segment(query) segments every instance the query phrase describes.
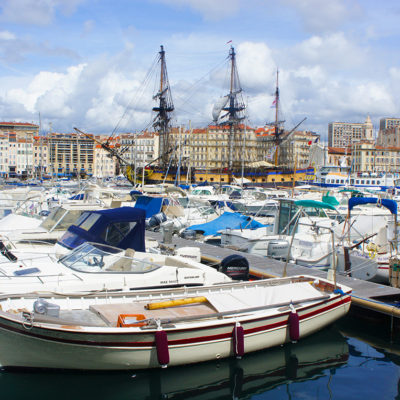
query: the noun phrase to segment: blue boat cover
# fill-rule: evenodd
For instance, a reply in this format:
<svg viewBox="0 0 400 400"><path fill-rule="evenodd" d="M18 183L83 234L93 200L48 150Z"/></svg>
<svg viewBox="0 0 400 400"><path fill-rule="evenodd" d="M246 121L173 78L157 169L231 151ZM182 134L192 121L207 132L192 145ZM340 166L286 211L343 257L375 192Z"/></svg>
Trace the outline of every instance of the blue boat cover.
<svg viewBox="0 0 400 400"><path fill-rule="evenodd" d="M84 212L78 219L75 224L70 226L63 236L59 239L58 243L69 249L73 249L87 241L96 243L105 244L122 249L132 248L137 251L145 252L145 211L131 207L121 207L119 208Z"/></svg>
<svg viewBox="0 0 400 400"><path fill-rule="evenodd" d="M163 200L165 200L161 197L156 197L146 196L144 195L137 198L134 208L144 210L146 218L149 218L156 214L161 212L162 204L163 206Z"/></svg>
<svg viewBox="0 0 400 400"><path fill-rule="evenodd" d="M229 228L232 229L255 229L266 226L247 216L239 213L224 212L221 216L207 223L201 224L193 225L187 228L187 230L193 230L201 234L206 235L217 235L218 231Z"/></svg>
<svg viewBox="0 0 400 400"><path fill-rule="evenodd" d="M372 198L360 197L353 197L349 199L348 206L349 212L354 207L361 204L376 204L381 205L386 208L393 214L397 215L397 204L395 200L387 199Z"/></svg>

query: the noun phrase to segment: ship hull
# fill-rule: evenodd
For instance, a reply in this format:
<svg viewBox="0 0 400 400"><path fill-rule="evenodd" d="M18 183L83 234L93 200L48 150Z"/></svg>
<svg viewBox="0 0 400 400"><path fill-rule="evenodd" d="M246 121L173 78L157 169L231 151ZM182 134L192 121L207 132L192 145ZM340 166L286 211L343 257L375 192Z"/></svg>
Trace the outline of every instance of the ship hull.
<svg viewBox="0 0 400 400"><path fill-rule="evenodd" d="M206 182L213 184L225 184L232 183L235 177L240 183L241 179L241 173L231 174L224 172L202 171L196 171L189 176L185 170L179 173L172 171L167 174L163 171L158 169L154 169L152 174L145 181L150 184L165 183L179 184L190 183L200 184ZM295 171L291 170L276 170L249 172L243 173L244 182L249 182L245 185L270 186L292 186L293 182L304 181L312 181L315 177L315 172L314 168L300 169Z"/></svg>

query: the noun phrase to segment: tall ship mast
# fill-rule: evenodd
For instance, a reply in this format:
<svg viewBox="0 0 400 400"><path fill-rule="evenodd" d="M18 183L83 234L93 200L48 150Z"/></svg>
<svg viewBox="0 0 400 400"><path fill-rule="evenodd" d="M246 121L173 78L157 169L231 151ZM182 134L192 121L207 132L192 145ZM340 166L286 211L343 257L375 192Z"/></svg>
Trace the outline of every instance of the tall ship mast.
<svg viewBox="0 0 400 400"><path fill-rule="evenodd" d="M275 105L275 112L274 131L275 153L274 162L275 166L278 166L278 161L279 147L281 140L280 136L282 135L284 131L282 127L282 125L284 121L280 120L279 119L280 102L279 95L279 71L277 68L276 77L276 85L274 105Z"/></svg>
<svg viewBox="0 0 400 400"><path fill-rule="evenodd" d="M161 168L166 169L168 168L169 154L171 152L169 136L171 115L174 110L174 107L167 72L164 47L161 44L161 49L159 53L160 73L160 77L159 90L153 98L159 104L152 110L157 113L153 121L153 126L159 135L159 164Z"/></svg>
<svg viewBox="0 0 400 400"><path fill-rule="evenodd" d="M242 89L240 83L236 61L236 54L233 46L231 46L229 54L230 64L230 89L228 94L220 99L220 101L216 103L213 109L213 119L215 123L229 127L228 148L228 171L231 176L233 171L233 170L239 166L234 158L234 145L237 141L240 129L240 122L245 119L245 107L242 94Z"/></svg>

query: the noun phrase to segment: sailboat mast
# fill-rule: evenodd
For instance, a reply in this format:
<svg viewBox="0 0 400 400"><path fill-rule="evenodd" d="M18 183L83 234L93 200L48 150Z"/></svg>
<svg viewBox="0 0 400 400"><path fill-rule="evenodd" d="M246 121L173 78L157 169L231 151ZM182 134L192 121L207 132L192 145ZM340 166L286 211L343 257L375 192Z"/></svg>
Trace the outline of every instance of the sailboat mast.
<svg viewBox="0 0 400 400"><path fill-rule="evenodd" d="M276 81L275 102L275 152L275 158L274 163L276 167L278 164L279 142L280 129L279 126L279 71L277 68L276 77Z"/></svg>
<svg viewBox="0 0 400 400"><path fill-rule="evenodd" d="M160 70L160 82L159 91L153 98L158 101L158 106L152 109L157 113L153 123L153 127L158 130L159 136L159 158L161 162L161 167L166 169L168 165L168 155L170 146L169 141L169 123L171 118L170 115L174 109L169 84L166 66L164 47L161 45L159 54Z"/></svg>
<svg viewBox="0 0 400 400"><path fill-rule="evenodd" d="M245 109L244 104L239 104L238 95L242 90L240 86L239 78L237 70L236 61L236 54L233 46L232 45L229 55L231 62L230 87L229 96L229 106L222 109L227 112L228 119L227 123L229 126L228 151L228 170L231 175L233 168L233 159L234 141L235 131L240 120L244 118L240 113Z"/></svg>
<svg viewBox="0 0 400 400"><path fill-rule="evenodd" d="M229 136L228 159L228 170L231 175L233 167L233 153L234 131L234 99L235 101L234 92L235 58L235 52L233 46L232 46L230 51L231 65L230 93L229 94L229 109L230 107L229 116L229 125L230 127Z"/></svg>

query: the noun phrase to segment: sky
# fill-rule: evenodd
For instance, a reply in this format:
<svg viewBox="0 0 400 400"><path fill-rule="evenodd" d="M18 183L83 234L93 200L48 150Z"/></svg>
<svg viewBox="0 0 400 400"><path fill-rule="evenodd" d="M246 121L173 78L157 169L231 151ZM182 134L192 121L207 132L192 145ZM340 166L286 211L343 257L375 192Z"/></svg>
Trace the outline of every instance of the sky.
<svg viewBox="0 0 400 400"><path fill-rule="evenodd" d="M280 116L288 130L307 117L298 129L318 132L326 139L329 122L364 122L369 114L377 131L380 117L400 117L400 1L394 0L208 0L0 0L0 121L11 121L40 123L41 131L73 132L73 127L89 132L106 134L139 131L151 127L151 110L156 104L152 98L157 90L157 60L160 45L164 45L170 87L175 108L172 124L188 127L205 127L212 122L212 105L229 91L229 46L235 47L239 76L246 108L247 124L258 127L274 120L273 104L277 71L279 69Z"/></svg>

